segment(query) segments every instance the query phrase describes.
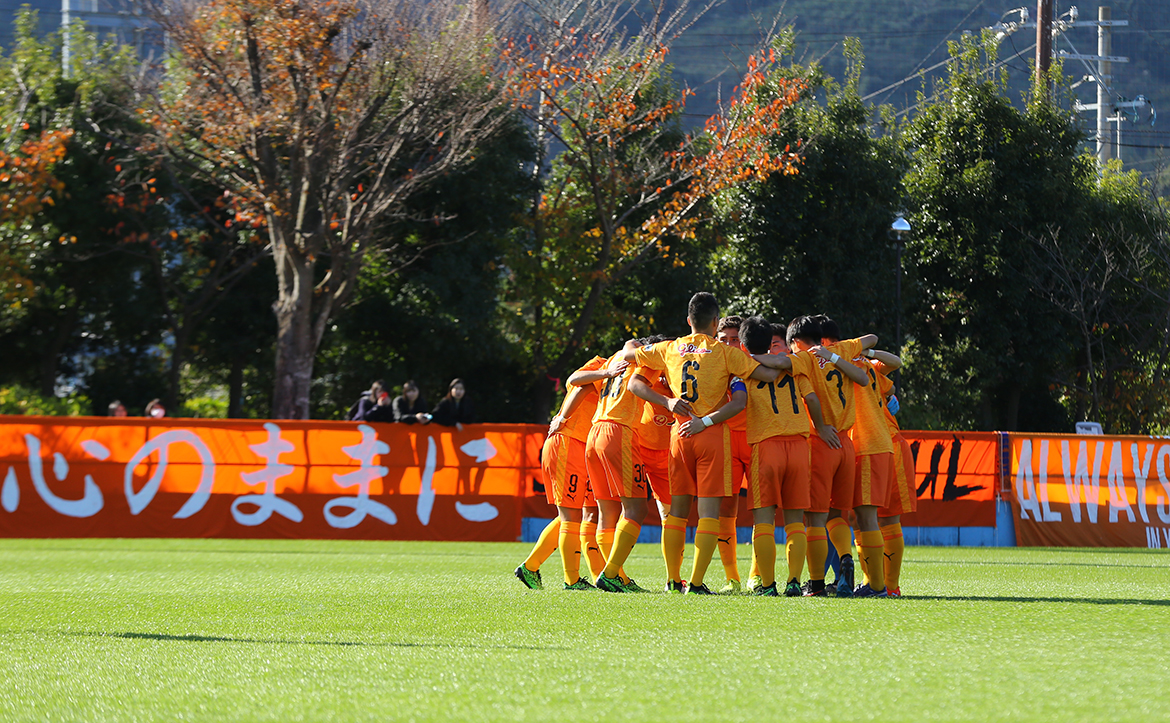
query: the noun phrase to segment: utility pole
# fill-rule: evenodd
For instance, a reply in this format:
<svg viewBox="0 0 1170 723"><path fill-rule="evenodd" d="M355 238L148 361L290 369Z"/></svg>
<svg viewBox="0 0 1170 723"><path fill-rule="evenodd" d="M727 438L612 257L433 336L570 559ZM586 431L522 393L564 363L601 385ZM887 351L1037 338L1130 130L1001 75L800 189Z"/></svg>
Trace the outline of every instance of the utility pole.
<svg viewBox="0 0 1170 723"><path fill-rule="evenodd" d="M1036 60L1035 65L1037 90L1037 94L1047 94L1047 75L1051 64L1052 50L1053 0L1037 0L1036 37Z"/></svg>
<svg viewBox="0 0 1170 723"><path fill-rule="evenodd" d="M1096 147L1099 164L1102 168L1112 156L1110 142L1109 114L1111 103L1110 90L1111 80L1111 64L1106 58L1112 54L1111 39L1111 7L1101 5L1098 9L1098 59L1097 106L1096 110L1097 120L1097 134Z"/></svg>

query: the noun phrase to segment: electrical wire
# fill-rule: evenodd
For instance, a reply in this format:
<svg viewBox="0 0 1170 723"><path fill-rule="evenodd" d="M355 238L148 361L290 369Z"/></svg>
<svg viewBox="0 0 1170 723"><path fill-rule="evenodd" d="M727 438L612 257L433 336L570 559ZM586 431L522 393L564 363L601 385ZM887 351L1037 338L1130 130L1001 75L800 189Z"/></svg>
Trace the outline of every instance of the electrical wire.
<svg viewBox="0 0 1170 723"><path fill-rule="evenodd" d="M925 62L961 27L966 23L975 12L984 4L985 0L980 0L957 25L937 43L918 63L911 72L908 77L912 77L917 76ZM888 93L882 100L877 103L879 105L883 103L890 97ZM907 81L905 80L894 86L895 88ZM894 89L890 89L891 95Z"/></svg>

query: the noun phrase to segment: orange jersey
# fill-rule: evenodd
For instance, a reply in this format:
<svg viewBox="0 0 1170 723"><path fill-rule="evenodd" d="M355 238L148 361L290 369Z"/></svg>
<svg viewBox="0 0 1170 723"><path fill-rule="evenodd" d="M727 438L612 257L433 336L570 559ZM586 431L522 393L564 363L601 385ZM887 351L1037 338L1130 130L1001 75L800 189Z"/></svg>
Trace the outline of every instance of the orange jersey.
<svg viewBox="0 0 1170 723"><path fill-rule="evenodd" d="M842 432L849 430L855 424L856 406L853 383L831 362L821 359L809 351L790 353L793 365L792 369L793 373L807 376L821 404L822 413L825 423ZM862 349L859 339L849 339L824 347L829 350L840 355L843 363L859 355Z"/></svg>
<svg viewBox="0 0 1170 723"><path fill-rule="evenodd" d="M629 381L636 373L644 377L654 374L629 364L621 375L606 380L600 392L598 406L593 420L594 424L603 421L608 421L632 428L637 427L642 415L643 400L632 393L628 387ZM608 360L606 367L620 360L621 351Z"/></svg>
<svg viewBox="0 0 1170 723"><path fill-rule="evenodd" d="M853 361L870 377L870 383L864 386L855 385L857 406L856 421L851 434L858 456L879 454L894 452L889 429L883 412L884 404L884 397L879 379L885 380L887 384L893 385L884 375L879 374L866 357L858 356Z"/></svg>
<svg viewBox="0 0 1170 723"><path fill-rule="evenodd" d="M566 421L559 433L584 442L586 441L599 400L598 393L599 383L594 383L583 387L584 398ZM587 372L602 369L606 364L607 359L597 356L577 371ZM568 393L558 414L563 417L568 399Z"/></svg>
<svg viewBox="0 0 1170 723"><path fill-rule="evenodd" d="M900 434L900 426L896 419L895 415L890 412L887 402L893 389L893 382L888 377L892 370L885 363L875 360L871 360L870 363L879 373L879 390L882 395L884 416L892 438Z"/></svg>
<svg viewBox="0 0 1170 723"><path fill-rule="evenodd" d="M814 391L807 377L802 374L793 374L789 371L783 371L774 382L748 381L748 402L746 411L747 427L747 441L753 445L771 437L798 435L808 437L810 432L809 423L803 398Z"/></svg>
<svg viewBox="0 0 1170 723"><path fill-rule="evenodd" d="M679 398L689 402L695 416L706 416L724 404L732 377L749 378L759 364L742 350L728 346L704 334L691 334L672 341L666 341L636 350L636 361L638 365L665 372L669 388L677 391Z"/></svg>
<svg viewBox="0 0 1170 723"><path fill-rule="evenodd" d="M675 423L674 417L665 409L655 404L643 400L642 414L635 429L638 442L643 448L651 450L669 450L671 428ZM642 375L648 382L652 390L667 397L673 396L671 390L665 383L660 372L643 369L646 373Z"/></svg>

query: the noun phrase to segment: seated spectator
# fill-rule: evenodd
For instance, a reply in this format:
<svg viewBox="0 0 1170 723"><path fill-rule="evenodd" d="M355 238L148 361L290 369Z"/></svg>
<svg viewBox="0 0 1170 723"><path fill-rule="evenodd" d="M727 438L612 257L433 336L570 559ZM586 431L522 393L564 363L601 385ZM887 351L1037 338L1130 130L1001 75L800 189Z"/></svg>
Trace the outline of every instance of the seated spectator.
<svg viewBox="0 0 1170 723"><path fill-rule="evenodd" d="M461 431L464 425L476 422L473 405L466 397L466 390L462 379L456 378L450 382L447 395L437 404L432 413L432 421L443 426L453 426Z"/></svg>
<svg viewBox="0 0 1170 723"><path fill-rule="evenodd" d="M145 416L147 417L159 419L165 417L166 412L165 407L161 404L161 400L157 398L148 403L145 409Z"/></svg>
<svg viewBox="0 0 1170 723"><path fill-rule="evenodd" d="M108 405L108 416L113 417L124 417L128 416L126 408L120 400L115 400Z"/></svg>
<svg viewBox="0 0 1170 723"><path fill-rule="evenodd" d="M380 397L384 394L384 384L383 380L375 380L370 389L351 406L347 414L350 421L367 421L366 417L372 410L378 406Z"/></svg>
<svg viewBox="0 0 1170 723"><path fill-rule="evenodd" d="M402 394L393 400L393 421L408 424L428 424L431 420L431 415L427 412L428 406L417 385L412 379L403 383Z"/></svg>

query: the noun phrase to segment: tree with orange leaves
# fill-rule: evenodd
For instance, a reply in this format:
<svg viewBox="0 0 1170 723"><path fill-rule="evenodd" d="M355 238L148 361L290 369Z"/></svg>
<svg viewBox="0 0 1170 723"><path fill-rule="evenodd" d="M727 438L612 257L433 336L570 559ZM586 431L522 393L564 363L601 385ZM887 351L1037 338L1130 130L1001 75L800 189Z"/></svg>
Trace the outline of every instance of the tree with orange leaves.
<svg viewBox="0 0 1170 723"><path fill-rule="evenodd" d="M214 0L174 5L157 18L167 31L174 54L146 121L153 127L153 145L172 163L228 190L238 219L266 232L277 265L278 297L275 309L278 331L274 418L306 418L315 354L329 323L351 298L363 263L371 253L381 254L400 269L417 257L420 250L389 234L390 222L405 212L407 201L446 171L464 162L503 123L507 90L494 73L499 54L492 48L481 4L473 8L453 0L420 3L409 0Z"/></svg>
<svg viewBox="0 0 1170 723"><path fill-rule="evenodd" d="M72 134L70 130L45 130L37 137L26 140L14 151L0 150L0 224L21 226L41 212L45 206L55 204L54 196L60 194L65 184L53 175L53 167L64 158L68 141ZM7 243L0 245L0 299L7 304L19 306L33 293L33 283L26 277L29 254L17 244Z"/></svg>
<svg viewBox="0 0 1170 723"><path fill-rule="evenodd" d="M639 28L629 31L631 16L620 0L605 0L583 6L573 2L545 4L529 35L509 41L504 51L511 78L525 99L523 108L546 148L557 153L527 222L527 236L508 259L520 338L530 338L536 378L535 413L544 417L551 406L553 385L546 381L564 377L588 338L591 325L604 319L611 288L644 263L670 255L672 242L691 237L705 216L705 201L726 188L766 178L773 173L795 173L798 158L791 148L777 151L771 146L785 111L800 96L802 82L771 75L777 57L770 48L748 58L746 70L731 99L697 134L683 134L679 121L690 90L672 91L666 61L670 45L705 9L689 15L685 5L652 0Z"/></svg>

